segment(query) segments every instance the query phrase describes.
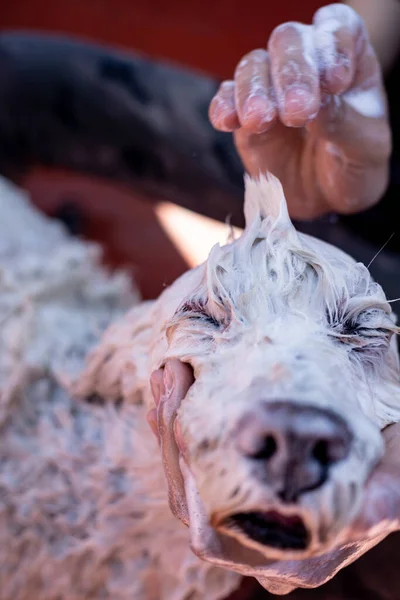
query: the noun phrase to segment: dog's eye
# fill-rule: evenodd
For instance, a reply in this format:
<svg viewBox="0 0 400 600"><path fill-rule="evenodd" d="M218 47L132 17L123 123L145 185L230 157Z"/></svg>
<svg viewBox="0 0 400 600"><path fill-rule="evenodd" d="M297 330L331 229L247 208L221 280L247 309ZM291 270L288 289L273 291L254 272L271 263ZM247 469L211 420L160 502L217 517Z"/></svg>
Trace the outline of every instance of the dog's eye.
<svg viewBox="0 0 400 600"><path fill-rule="evenodd" d="M220 327L220 322L208 312L204 303L197 301L188 301L180 308L179 313L187 318L194 319L198 319L205 323L212 325L214 327Z"/></svg>
<svg viewBox="0 0 400 600"><path fill-rule="evenodd" d="M332 323L328 321L333 335L339 342L347 344L356 352L379 351L386 349L390 342L392 335L397 329L388 316L383 310L374 308L362 311L354 315Z"/></svg>
<svg viewBox="0 0 400 600"><path fill-rule="evenodd" d="M355 338L361 338L365 340L369 339L372 341L374 340L385 339L392 334L392 331L383 327L379 327L365 326L365 324L355 321L351 321L349 322L345 322L341 331L341 336L349 338L354 341Z"/></svg>

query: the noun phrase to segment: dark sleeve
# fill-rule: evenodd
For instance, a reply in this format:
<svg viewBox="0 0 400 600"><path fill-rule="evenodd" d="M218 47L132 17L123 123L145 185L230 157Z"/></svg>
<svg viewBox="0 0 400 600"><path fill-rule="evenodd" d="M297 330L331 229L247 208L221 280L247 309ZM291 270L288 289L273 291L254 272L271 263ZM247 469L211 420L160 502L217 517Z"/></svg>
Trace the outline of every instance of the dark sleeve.
<svg viewBox="0 0 400 600"><path fill-rule="evenodd" d="M392 136L392 153L390 163L390 178L388 188L379 203L369 210L359 214L345 217L341 217L340 221L345 227L359 237L380 247L387 242L391 234L395 233L386 246L386 249L396 254L400 254L400 237L397 226L400 218L400 99L400 56L392 70L388 75L385 82L389 107Z"/></svg>
<svg viewBox="0 0 400 600"><path fill-rule="evenodd" d="M160 195L183 206L223 221L229 216L234 224L242 225L243 177L241 163L235 152L231 135L215 132L208 121L208 105L217 88L217 82L205 76L153 62L140 57L65 38L17 33L1 33L0 38L0 173L15 177L35 165L60 167L98 176L134 187L144 193Z"/></svg>

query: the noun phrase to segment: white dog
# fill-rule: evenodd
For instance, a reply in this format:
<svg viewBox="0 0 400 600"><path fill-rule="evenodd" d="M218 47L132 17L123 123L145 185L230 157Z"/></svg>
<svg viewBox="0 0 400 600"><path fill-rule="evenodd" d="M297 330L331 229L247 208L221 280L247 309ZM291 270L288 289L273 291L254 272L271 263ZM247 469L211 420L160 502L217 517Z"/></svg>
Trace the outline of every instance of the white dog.
<svg viewBox="0 0 400 600"><path fill-rule="evenodd" d="M206 263L182 276L154 302L141 303L125 314L122 300L130 288L122 276L109 277L99 266L95 247L68 237L60 227L35 211L21 193L3 180L0 191L0 324L0 600L101 600L215 600L225 598L239 583L241 573L255 576L262 584L268 577L268 566L275 560L310 558L332 549L360 508L365 481L384 452L380 429L400 419L399 366L395 341L396 323L381 287L371 280L368 269L332 246L296 232L289 218L282 189L275 177L246 181L246 228L238 240L212 250ZM170 409L171 444L161 461L160 450L146 423L146 412L154 406L149 384L151 374L172 357L192 365L195 381L180 406Z"/></svg>

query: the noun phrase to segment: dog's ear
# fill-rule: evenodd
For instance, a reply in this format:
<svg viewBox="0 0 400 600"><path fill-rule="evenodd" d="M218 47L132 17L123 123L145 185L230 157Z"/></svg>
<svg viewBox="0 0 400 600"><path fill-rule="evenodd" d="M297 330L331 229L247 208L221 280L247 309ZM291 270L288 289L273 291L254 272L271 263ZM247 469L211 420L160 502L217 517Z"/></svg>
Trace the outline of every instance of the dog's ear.
<svg viewBox="0 0 400 600"><path fill-rule="evenodd" d="M255 221L263 222L267 221L271 227L285 228L292 226L288 212L287 205L283 189L279 180L268 172L267 174L254 179L247 175L245 177L245 195L244 210L246 225L246 230L254 225Z"/></svg>
<svg viewBox="0 0 400 600"><path fill-rule="evenodd" d="M152 373L150 383L155 407L150 410L147 416L148 422L159 443L167 483L170 508L174 515L187 525L189 521L188 516L185 496L184 483L180 469L179 462L180 452L184 454L184 445L176 418L180 405L194 381L193 369L188 365L176 359L169 359L163 369L159 369Z"/></svg>

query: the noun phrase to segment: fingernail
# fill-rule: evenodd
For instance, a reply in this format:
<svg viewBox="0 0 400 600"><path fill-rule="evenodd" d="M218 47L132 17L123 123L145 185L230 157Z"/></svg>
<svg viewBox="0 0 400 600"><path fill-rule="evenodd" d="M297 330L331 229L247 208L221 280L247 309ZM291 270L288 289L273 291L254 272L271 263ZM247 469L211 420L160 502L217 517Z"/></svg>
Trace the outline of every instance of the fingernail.
<svg viewBox="0 0 400 600"><path fill-rule="evenodd" d="M326 72L326 79L330 89L336 93L342 93L347 89L351 82L352 75L348 59L343 58L343 60L338 60L336 64L332 65Z"/></svg>
<svg viewBox="0 0 400 600"><path fill-rule="evenodd" d="M264 119L267 113L271 112L267 96L261 93L259 94L250 96L243 104L243 117L245 120L257 117L260 119Z"/></svg>
<svg viewBox="0 0 400 600"><path fill-rule="evenodd" d="M232 111L228 112L220 118L217 124L217 129L222 132L232 132L235 128L232 126L237 119L235 110L230 110Z"/></svg>
<svg viewBox="0 0 400 600"><path fill-rule="evenodd" d="M260 103L262 104L262 99L261 101L260 96L250 96L252 97L247 98L243 104L243 118L251 117L260 112L260 109L262 110L262 106L260 107Z"/></svg>
<svg viewBox="0 0 400 600"><path fill-rule="evenodd" d="M285 111L295 113L305 110L314 102L314 98L309 88L304 87L296 86L286 92L284 99Z"/></svg>
<svg viewBox="0 0 400 600"><path fill-rule="evenodd" d="M164 391L166 397L170 396L173 390L174 386L174 377L171 369L168 363L166 363L163 373Z"/></svg>

